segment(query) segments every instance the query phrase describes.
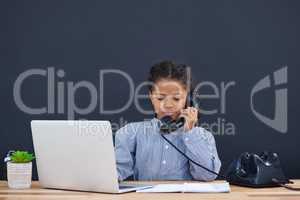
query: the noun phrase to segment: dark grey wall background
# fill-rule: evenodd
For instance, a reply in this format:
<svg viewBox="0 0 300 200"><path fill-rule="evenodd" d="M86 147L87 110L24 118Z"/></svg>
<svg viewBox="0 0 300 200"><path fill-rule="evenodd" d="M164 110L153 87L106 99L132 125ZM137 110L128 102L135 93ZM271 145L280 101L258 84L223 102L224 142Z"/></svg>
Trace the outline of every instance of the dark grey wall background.
<svg viewBox="0 0 300 200"><path fill-rule="evenodd" d="M50 66L64 70L67 76L59 81L75 81L87 80L98 86L98 73L100 69L111 68L120 69L131 75L136 84L145 80L150 66L157 61L164 59L170 59L191 65L196 81L212 81L218 85L222 82L236 81L236 85L229 90L227 97L226 114L203 115L201 120L214 122L219 116L236 125L236 136L215 136L219 153L223 163L222 172L227 167L230 161L244 151L256 152L267 150L278 152L286 174L293 178L300 178L299 145L299 86L300 18L299 13L300 5L299 1L181 1L177 0L167 1L11 1L0 2L0 60L1 72L0 85L1 89L0 154L1 160L9 149L23 149L33 151L29 122L33 119L66 119L67 114L53 114L31 115L22 112L16 105L13 99L13 85L18 75L28 69L35 68L45 69ZM285 65L288 65L288 132L283 135L262 123L251 113L249 99L251 89L260 79ZM117 77L111 77L105 84L105 108L113 108L121 106L126 100L128 95L128 85ZM23 93L24 102L36 106L46 105L46 82L44 78L35 77L25 82ZM122 116L129 122L142 120L152 116L144 116L132 105L129 110L119 114L107 115L99 113L98 109L87 115L82 116L76 115L76 118L99 119L107 119L117 123ZM274 116L274 90L269 90L257 97L256 108L270 117ZM89 102L89 95L84 89L76 94L77 105L86 106ZM0 178L5 179L5 165L1 162ZM207 107L219 105L217 101L202 102ZM145 101L142 105L149 107L149 102ZM37 178L35 165L33 178Z"/></svg>

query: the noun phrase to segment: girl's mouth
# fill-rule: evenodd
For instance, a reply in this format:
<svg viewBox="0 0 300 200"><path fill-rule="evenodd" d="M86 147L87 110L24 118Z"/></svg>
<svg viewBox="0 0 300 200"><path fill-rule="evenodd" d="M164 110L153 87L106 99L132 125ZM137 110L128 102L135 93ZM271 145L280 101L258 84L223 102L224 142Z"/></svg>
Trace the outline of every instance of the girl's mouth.
<svg viewBox="0 0 300 200"><path fill-rule="evenodd" d="M167 112L165 113L163 114L165 115L169 115L167 116L173 115L176 113Z"/></svg>
<svg viewBox="0 0 300 200"><path fill-rule="evenodd" d="M174 116L178 114L175 112L163 112L163 115L166 116Z"/></svg>

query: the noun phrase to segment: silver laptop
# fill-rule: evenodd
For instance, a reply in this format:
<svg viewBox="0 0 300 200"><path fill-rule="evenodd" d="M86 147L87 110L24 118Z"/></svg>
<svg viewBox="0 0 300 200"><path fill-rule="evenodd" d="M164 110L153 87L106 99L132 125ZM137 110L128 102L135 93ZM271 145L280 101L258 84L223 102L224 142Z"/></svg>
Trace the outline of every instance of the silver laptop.
<svg viewBox="0 0 300 200"><path fill-rule="evenodd" d="M31 123L32 134L37 166L39 181L42 187L46 188L63 189L86 191L110 193L123 193L151 187L152 186L119 184L116 166L115 153L113 145L111 125L109 121L74 121L70 120L66 121L60 120L33 120Z"/></svg>

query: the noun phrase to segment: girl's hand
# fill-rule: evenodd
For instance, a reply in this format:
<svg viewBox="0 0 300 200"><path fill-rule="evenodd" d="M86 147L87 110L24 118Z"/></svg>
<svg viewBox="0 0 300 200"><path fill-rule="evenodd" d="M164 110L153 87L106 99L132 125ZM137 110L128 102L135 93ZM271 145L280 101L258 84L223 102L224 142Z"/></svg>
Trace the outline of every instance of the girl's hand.
<svg viewBox="0 0 300 200"><path fill-rule="evenodd" d="M187 108L182 110L180 116L180 117L184 117L185 118L184 131L186 131L190 130L194 127L198 120L198 110L196 108L192 107L187 107Z"/></svg>

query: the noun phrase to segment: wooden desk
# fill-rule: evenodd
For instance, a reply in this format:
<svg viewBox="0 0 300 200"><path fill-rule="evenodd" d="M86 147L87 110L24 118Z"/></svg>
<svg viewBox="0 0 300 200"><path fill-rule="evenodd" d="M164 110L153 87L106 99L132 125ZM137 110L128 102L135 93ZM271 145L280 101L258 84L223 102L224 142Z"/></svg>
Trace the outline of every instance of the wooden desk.
<svg viewBox="0 0 300 200"><path fill-rule="evenodd" d="M20 190L16 190L8 189L6 181L0 181L0 200L31 199L60 199L64 200L69 199L75 200L90 199L94 200L98 199L105 200L151 200L178 200L182 199L186 200L201 199L211 199L226 200L230 199L245 200L249 199L270 200L300 200L300 192L296 191L291 191L284 188L269 188L257 189L242 187L235 186L231 186L231 193L216 193L212 194L204 193L160 193L136 193L114 194L106 194L96 193L82 192L61 190L41 189L38 182L33 182L31 189ZM169 182L138 182L142 184L148 183L152 184L161 183L171 183ZM300 187L300 180L294 180L295 182L294 186Z"/></svg>

